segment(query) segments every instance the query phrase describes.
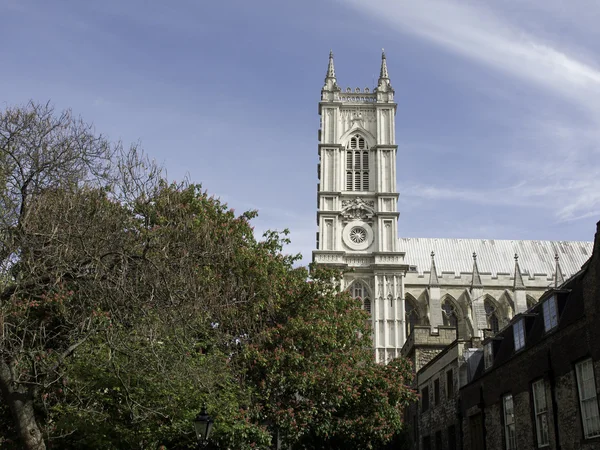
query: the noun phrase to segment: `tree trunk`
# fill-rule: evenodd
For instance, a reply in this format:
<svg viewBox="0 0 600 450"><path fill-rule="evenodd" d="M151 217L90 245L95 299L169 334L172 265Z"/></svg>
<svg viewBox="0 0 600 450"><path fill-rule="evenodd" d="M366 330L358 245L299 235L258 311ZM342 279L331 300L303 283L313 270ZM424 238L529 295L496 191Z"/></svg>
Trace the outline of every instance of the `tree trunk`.
<svg viewBox="0 0 600 450"><path fill-rule="evenodd" d="M28 450L45 450L46 448L41 431L37 423L35 415L33 392L27 388L14 386L11 379L10 370L6 363L1 363L0 372L0 388L2 396L10 408L13 420L17 428L23 447Z"/></svg>

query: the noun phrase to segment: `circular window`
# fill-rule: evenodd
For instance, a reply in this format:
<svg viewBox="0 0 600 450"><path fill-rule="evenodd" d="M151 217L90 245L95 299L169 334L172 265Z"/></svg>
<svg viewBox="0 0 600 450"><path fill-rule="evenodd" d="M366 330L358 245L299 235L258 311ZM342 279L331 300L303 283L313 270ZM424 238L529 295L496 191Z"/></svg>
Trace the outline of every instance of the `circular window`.
<svg viewBox="0 0 600 450"><path fill-rule="evenodd" d="M352 242L356 244L360 244L364 242L367 238L367 233L366 231L363 227L357 226L355 227L354 227L350 230L349 237Z"/></svg>
<svg viewBox="0 0 600 450"><path fill-rule="evenodd" d="M347 224L342 231L343 242L350 250L359 251L366 250L373 243L374 237L372 228L367 224L360 220L354 220Z"/></svg>

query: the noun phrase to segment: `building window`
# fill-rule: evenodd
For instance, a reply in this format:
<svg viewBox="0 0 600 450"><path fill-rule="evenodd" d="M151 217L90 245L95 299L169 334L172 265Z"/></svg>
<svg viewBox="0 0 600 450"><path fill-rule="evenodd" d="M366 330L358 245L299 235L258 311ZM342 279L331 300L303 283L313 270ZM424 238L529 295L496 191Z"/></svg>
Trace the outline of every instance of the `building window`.
<svg viewBox="0 0 600 450"><path fill-rule="evenodd" d="M421 395L422 411L423 412L427 411L429 408L429 391L428 387L424 387L421 391Z"/></svg>
<svg viewBox="0 0 600 450"><path fill-rule="evenodd" d="M430 436L427 436L423 437L423 450L431 450L431 438Z"/></svg>
<svg viewBox="0 0 600 450"><path fill-rule="evenodd" d="M538 447L543 447L549 445L548 415L548 411L546 399L546 393L544 380L538 380L532 384L533 397L535 420L537 439L537 443Z"/></svg>
<svg viewBox="0 0 600 450"><path fill-rule="evenodd" d="M435 380L434 381L434 404L437 405L440 403L440 383L439 378Z"/></svg>
<svg viewBox="0 0 600 450"><path fill-rule="evenodd" d="M525 343L524 321L525 320L521 319L515 322L513 326L514 344L515 351L517 351L524 347Z"/></svg>
<svg viewBox="0 0 600 450"><path fill-rule="evenodd" d="M454 394L454 381L453 370L451 369L446 372L446 397L449 399L453 398Z"/></svg>
<svg viewBox="0 0 600 450"><path fill-rule="evenodd" d="M445 327L446 326L457 327L458 320L455 308L453 303L449 300L445 300L442 306L443 323Z"/></svg>
<svg viewBox="0 0 600 450"><path fill-rule="evenodd" d="M363 309L370 314L371 312L371 302L368 296L368 292L365 285L360 282L355 282L350 289L350 293L352 297L356 299L361 300L363 305Z"/></svg>
<svg viewBox="0 0 600 450"><path fill-rule="evenodd" d="M435 434L435 449L438 450L442 450L443 443L442 442L442 434L441 430L437 430Z"/></svg>
<svg viewBox="0 0 600 450"><path fill-rule="evenodd" d="M511 393L503 397L504 426L506 450L516 450L516 440L515 423L514 416L513 399Z"/></svg>
<svg viewBox="0 0 600 450"><path fill-rule="evenodd" d="M580 404L581 415L585 437L588 438L600 435L600 421L593 367L591 358L576 364L576 375L578 387Z"/></svg>
<svg viewBox="0 0 600 450"><path fill-rule="evenodd" d="M489 369L493 364L494 357L493 354L493 347L492 342L488 342L484 347L484 369Z"/></svg>
<svg viewBox="0 0 600 450"><path fill-rule="evenodd" d="M456 435L456 429L455 425L452 425L448 427L448 450L457 450Z"/></svg>
<svg viewBox="0 0 600 450"><path fill-rule="evenodd" d="M557 326L558 322L556 301L556 297L552 296L544 302L542 306L543 310L544 323L545 331L547 332L551 330Z"/></svg>
<svg viewBox="0 0 600 450"><path fill-rule="evenodd" d="M348 143L346 154L346 191L369 191L369 154L368 147L364 138L359 135L354 135Z"/></svg>
<svg viewBox="0 0 600 450"><path fill-rule="evenodd" d="M367 313L371 314L371 303L370 299L367 298L363 301L364 309Z"/></svg>
<svg viewBox="0 0 600 450"><path fill-rule="evenodd" d="M499 329L499 322L497 314L496 307L490 300L486 299L484 305L486 315L487 325L489 329L491 329L494 334L498 333Z"/></svg>

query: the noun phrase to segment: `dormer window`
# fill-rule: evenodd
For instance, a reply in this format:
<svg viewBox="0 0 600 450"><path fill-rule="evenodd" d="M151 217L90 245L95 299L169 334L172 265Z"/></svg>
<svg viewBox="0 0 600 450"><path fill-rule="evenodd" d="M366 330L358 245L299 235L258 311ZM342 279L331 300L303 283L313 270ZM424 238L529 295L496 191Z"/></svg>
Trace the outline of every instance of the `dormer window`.
<svg viewBox="0 0 600 450"><path fill-rule="evenodd" d="M513 324L514 345L515 351L517 351L524 347L525 343L525 338L524 321L522 318Z"/></svg>
<svg viewBox="0 0 600 450"><path fill-rule="evenodd" d="M556 297L553 295L543 303L542 308L543 308L544 326L546 333L556 327L558 323L557 308L556 301Z"/></svg>
<svg viewBox="0 0 600 450"><path fill-rule="evenodd" d="M369 191L369 155L368 146L364 138L357 134L352 136L347 146L346 157L346 191Z"/></svg>

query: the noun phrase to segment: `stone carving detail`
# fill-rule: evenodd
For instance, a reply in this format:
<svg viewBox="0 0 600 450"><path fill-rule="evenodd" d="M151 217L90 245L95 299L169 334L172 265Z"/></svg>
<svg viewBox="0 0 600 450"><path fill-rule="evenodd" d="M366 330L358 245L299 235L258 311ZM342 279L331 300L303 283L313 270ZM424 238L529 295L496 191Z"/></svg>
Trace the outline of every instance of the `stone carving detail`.
<svg viewBox="0 0 600 450"><path fill-rule="evenodd" d="M350 258L346 258L346 263L350 266L367 266L371 264L371 259L369 258L349 257Z"/></svg>
<svg viewBox="0 0 600 450"><path fill-rule="evenodd" d="M392 255L378 255L377 258L377 263L400 263L402 259L398 256Z"/></svg>
<svg viewBox="0 0 600 450"><path fill-rule="evenodd" d="M346 222L356 220L362 220L371 222L375 214L374 208L375 202L371 200L366 201L359 197L349 200L342 200L342 208L341 215L345 223Z"/></svg>
<svg viewBox="0 0 600 450"><path fill-rule="evenodd" d="M343 109L340 113L341 125L341 131L343 133L351 129L356 125L365 129L373 133L375 132L376 116L375 111L362 108ZM360 117L362 121L358 122L354 121L355 117Z"/></svg>
<svg viewBox="0 0 600 450"><path fill-rule="evenodd" d="M316 260L316 262L339 262L340 260L340 256L331 254L329 255L325 254L321 254L323 255L317 255Z"/></svg>
<svg viewBox="0 0 600 450"><path fill-rule="evenodd" d="M350 241L351 239L353 243L359 244L365 241L367 237L367 233L365 229L362 227L357 226L357 227L352 228L350 231Z"/></svg>

